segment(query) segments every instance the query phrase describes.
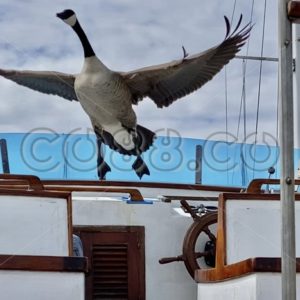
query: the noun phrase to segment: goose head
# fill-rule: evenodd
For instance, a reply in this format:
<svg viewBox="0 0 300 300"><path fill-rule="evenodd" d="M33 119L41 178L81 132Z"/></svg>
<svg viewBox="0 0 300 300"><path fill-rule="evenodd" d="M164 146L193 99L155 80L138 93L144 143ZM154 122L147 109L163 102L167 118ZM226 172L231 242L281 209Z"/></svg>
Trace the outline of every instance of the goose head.
<svg viewBox="0 0 300 300"><path fill-rule="evenodd" d="M61 12L56 14L56 16L66 23L72 27L76 24L77 20L77 19L76 15L74 11L70 9L67 9Z"/></svg>
<svg viewBox="0 0 300 300"><path fill-rule="evenodd" d="M75 31L79 38L82 44L84 51L84 56L86 57L90 57L95 56L95 54L86 35L81 27L74 11L70 9L67 9L55 15L67 24Z"/></svg>

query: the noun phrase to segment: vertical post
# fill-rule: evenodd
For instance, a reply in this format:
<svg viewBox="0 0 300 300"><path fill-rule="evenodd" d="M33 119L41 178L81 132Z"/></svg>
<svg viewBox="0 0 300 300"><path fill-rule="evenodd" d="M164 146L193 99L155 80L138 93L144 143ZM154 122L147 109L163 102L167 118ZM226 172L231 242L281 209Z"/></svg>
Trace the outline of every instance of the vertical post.
<svg viewBox="0 0 300 300"><path fill-rule="evenodd" d="M196 160L195 177L195 183L197 184L201 184L202 182L202 147L201 145L197 145L196 148Z"/></svg>
<svg viewBox="0 0 300 300"><path fill-rule="evenodd" d="M279 48L279 91L280 113L280 153L281 175L281 187L280 191L281 207L282 251L282 300L296 300L296 271L295 248L295 233L294 176L294 135L293 112L293 86L292 63L292 26L287 17L287 5L289 0L278 0Z"/></svg>
<svg viewBox="0 0 300 300"><path fill-rule="evenodd" d="M298 24L294 24L294 39L293 37L294 45L294 57L296 57L295 65L294 80L294 122L294 131L295 129L294 136L294 146L297 150L295 158L296 163L297 167L297 171L296 178L299 179L300 177L300 154L298 149L300 148L300 93L300 25Z"/></svg>
<svg viewBox="0 0 300 300"><path fill-rule="evenodd" d="M3 173L5 174L9 174L10 173L9 162L8 157L7 144L5 139L0 139L1 156L2 162Z"/></svg>

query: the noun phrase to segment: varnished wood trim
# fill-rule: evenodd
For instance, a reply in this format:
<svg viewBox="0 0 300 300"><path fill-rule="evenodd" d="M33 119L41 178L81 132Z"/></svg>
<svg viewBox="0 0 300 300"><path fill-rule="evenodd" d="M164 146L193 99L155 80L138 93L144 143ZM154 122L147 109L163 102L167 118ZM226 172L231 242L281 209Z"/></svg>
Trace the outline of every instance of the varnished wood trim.
<svg viewBox="0 0 300 300"><path fill-rule="evenodd" d="M214 269L204 269L196 270L195 274L195 278L196 282L202 283L223 281L225 280L237 278L253 273L259 273L266 272L275 273L273 272L280 273L281 271L281 258L265 258L260 257L256 258L252 258L233 264L224 266L220 270ZM300 272L300 258L297 258L296 263L296 268L297 272Z"/></svg>
<svg viewBox="0 0 300 300"><path fill-rule="evenodd" d="M164 183L158 182L142 182L120 181L104 181L106 180L98 181L71 180L42 180L43 185L48 186L111 186L136 187L155 188L176 189L199 190L211 191L230 192L241 192L242 188L229 187L204 185L188 184Z"/></svg>
<svg viewBox="0 0 300 300"><path fill-rule="evenodd" d="M41 197L60 198L67 198L71 193L67 191L44 191L46 190L41 191L31 190L11 189L1 189L0 187L0 195L9 195L22 196L37 197Z"/></svg>
<svg viewBox="0 0 300 300"><path fill-rule="evenodd" d="M39 177L32 175L28 175L10 174L0 174L0 180L21 180L27 182L29 187L34 190L43 190L43 185L39 178Z"/></svg>
<svg viewBox="0 0 300 300"><path fill-rule="evenodd" d="M223 250L226 249L226 243L224 225L225 227L225 220L224 216L225 208L224 194L221 194L220 196L219 194L218 212L217 233L216 254L216 268L218 268L223 267L226 260L226 251Z"/></svg>
<svg viewBox="0 0 300 300"><path fill-rule="evenodd" d="M88 225L77 225L73 226L74 233L87 232L135 232L139 233L144 234L144 227L142 226L117 226L113 225L109 226L105 225L96 225L92 226Z"/></svg>
<svg viewBox="0 0 300 300"><path fill-rule="evenodd" d="M246 193L260 193L264 192L261 189L262 185L267 185L265 184L272 185L279 185L280 183L280 179L253 179L249 184L246 190ZM299 179L295 179L294 181L295 185L300 185L300 181Z"/></svg>
<svg viewBox="0 0 300 300"><path fill-rule="evenodd" d="M13 270L36 271L42 271L65 272L87 272L87 258L83 257L68 257L46 256L40 256L6 255L0 255L0 270Z"/></svg>
<svg viewBox="0 0 300 300"><path fill-rule="evenodd" d="M72 198L71 193L69 193L66 200L67 200L67 215L68 221L67 219L68 225L68 240L69 252L69 256L72 256L73 254L73 225L72 202Z"/></svg>
<svg viewBox="0 0 300 300"><path fill-rule="evenodd" d="M280 199L280 194L262 194L242 193L238 194L234 193L223 193L219 195L219 202L220 200L220 199L224 199L224 201L231 200L229 199L244 200L251 201L251 200L255 201L256 200L275 201L279 201ZM295 200L298 201L300 200L300 194L295 194Z"/></svg>
<svg viewBox="0 0 300 300"><path fill-rule="evenodd" d="M287 13L288 17L291 21L295 23L299 23L300 21L300 2L298 1L293 0L288 2Z"/></svg>

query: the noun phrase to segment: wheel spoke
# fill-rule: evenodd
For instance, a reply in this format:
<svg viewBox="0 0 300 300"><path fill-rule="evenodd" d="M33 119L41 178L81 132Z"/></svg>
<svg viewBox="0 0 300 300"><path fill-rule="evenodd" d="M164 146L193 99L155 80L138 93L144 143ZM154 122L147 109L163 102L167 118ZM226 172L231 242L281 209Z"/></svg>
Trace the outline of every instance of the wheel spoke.
<svg viewBox="0 0 300 300"><path fill-rule="evenodd" d="M210 254L210 251L206 251L202 252L197 252L195 253L195 257L196 259L200 258L204 256L206 256Z"/></svg>
<svg viewBox="0 0 300 300"><path fill-rule="evenodd" d="M216 241L216 237L215 236L210 230L207 225L204 229L203 227L203 231L207 234L211 241L215 242Z"/></svg>

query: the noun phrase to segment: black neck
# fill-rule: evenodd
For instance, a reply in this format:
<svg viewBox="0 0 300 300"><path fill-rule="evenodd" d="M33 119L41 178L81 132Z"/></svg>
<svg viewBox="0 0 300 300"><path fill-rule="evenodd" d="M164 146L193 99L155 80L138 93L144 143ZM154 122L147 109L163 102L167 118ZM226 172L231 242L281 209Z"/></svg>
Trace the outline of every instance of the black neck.
<svg viewBox="0 0 300 300"><path fill-rule="evenodd" d="M84 51L84 56L86 57L90 57L95 56L95 54L85 33L80 25L78 21L77 20L74 26L72 26L72 27L77 34L82 44Z"/></svg>

